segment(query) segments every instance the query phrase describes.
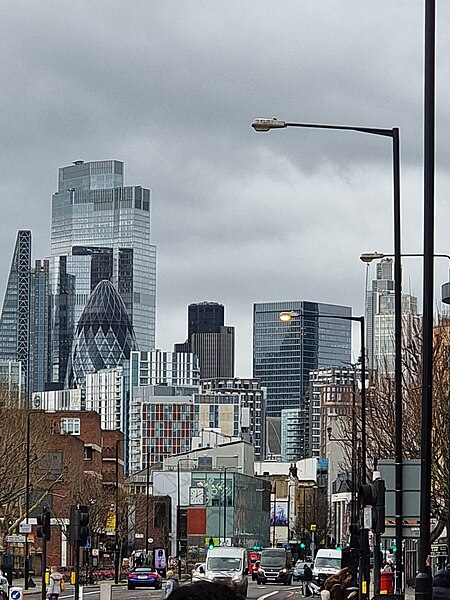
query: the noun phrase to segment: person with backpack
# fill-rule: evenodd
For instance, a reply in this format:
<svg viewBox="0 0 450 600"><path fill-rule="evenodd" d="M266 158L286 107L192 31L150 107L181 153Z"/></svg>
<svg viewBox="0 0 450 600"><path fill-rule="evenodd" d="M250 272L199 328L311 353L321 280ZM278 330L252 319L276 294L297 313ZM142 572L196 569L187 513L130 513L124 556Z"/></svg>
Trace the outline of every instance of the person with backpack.
<svg viewBox="0 0 450 600"><path fill-rule="evenodd" d="M166 586L165 591L165 599L167 599L176 589L180 587L178 576L172 570L168 570L166 574L167 578Z"/></svg>
<svg viewBox="0 0 450 600"><path fill-rule="evenodd" d="M58 567L52 565L48 588L47 589L47 593L49 600L58 600L60 593L65 590L65 583L62 576L58 571Z"/></svg>
<svg viewBox="0 0 450 600"><path fill-rule="evenodd" d="M305 562L304 566L303 575L303 596L307 597L312 595L312 592L309 585L313 578L313 575L311 567L307 564Z"/></svg>

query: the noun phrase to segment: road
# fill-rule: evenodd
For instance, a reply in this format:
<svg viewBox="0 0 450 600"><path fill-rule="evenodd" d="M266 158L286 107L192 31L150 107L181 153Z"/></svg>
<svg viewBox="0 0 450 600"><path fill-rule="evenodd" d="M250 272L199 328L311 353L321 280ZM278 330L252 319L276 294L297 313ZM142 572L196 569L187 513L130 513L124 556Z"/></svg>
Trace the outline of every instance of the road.
<svg viewBox="0 0 450 600"><path fill-rule="evenodd" d="M294 583L290 586L270 584L259 587L256 583L249 580L247 600L264 600L268 598L275 600L301 600L301 596L302 587L301 583ZM112 600L164 600L164 590L157 590L143 588L129 591L125 585L116 586L112 584ZM83 600L100 600L100 586L96 586L88 586L83 588ZM74 596L73 586L69 586L59 597L59 600L72 600ZM40 600L40 590L26 592L25 597L29 600Z"/></svg>

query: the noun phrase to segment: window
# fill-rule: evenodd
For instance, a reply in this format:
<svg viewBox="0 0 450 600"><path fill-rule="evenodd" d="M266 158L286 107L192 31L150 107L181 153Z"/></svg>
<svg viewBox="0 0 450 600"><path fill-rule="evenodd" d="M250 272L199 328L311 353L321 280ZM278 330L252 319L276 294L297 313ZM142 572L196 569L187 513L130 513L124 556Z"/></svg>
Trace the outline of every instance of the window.
<svg viewBox="0 0 450 600"><path fill-rule="evenodd" d="M84 460L87 461L91 461L93 457L93 448L90 446L85 446L84 449Z"/></svg>
<svg viewBox="0 0 450 600"><path fill-rule="evenodd" d="M61 418L61 433L63 434L76 435L80 435L80 418Z"/></svg>

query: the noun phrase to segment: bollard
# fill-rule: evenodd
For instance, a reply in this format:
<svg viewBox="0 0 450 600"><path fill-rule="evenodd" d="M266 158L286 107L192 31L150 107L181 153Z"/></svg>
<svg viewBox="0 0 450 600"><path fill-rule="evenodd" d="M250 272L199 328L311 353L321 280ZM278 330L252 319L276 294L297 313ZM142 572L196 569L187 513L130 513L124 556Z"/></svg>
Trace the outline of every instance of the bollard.
<svg viewBox="0 0 450 600"><path fill-rule="evenodd" d="M103 582L103 580L100 584L100 600L111 600L112 596L112 583L107 581Z"/></svg>

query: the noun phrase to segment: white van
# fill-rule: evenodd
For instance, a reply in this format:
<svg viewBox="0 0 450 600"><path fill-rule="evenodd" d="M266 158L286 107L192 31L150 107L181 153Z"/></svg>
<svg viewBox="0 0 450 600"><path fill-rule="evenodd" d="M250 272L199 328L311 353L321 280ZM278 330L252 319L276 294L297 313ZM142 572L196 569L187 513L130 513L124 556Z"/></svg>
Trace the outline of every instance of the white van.
<svg viewBox="0 0 450 600"><path fill-rule="evenodd" d="M342 567L342 551L334 549L319 549L316 555L313 571L313 576L321 578L337 573Z"/></svg>
<svg viewBox="0 0 450 600"><path fill-rule="evenodd" d="M205 579L211 581L223 583L233 588L235 592L243 598L246 598L248 585L248 562L246 549L234 547L216 547L208 550L206 561L206 570Z"/></svg>

